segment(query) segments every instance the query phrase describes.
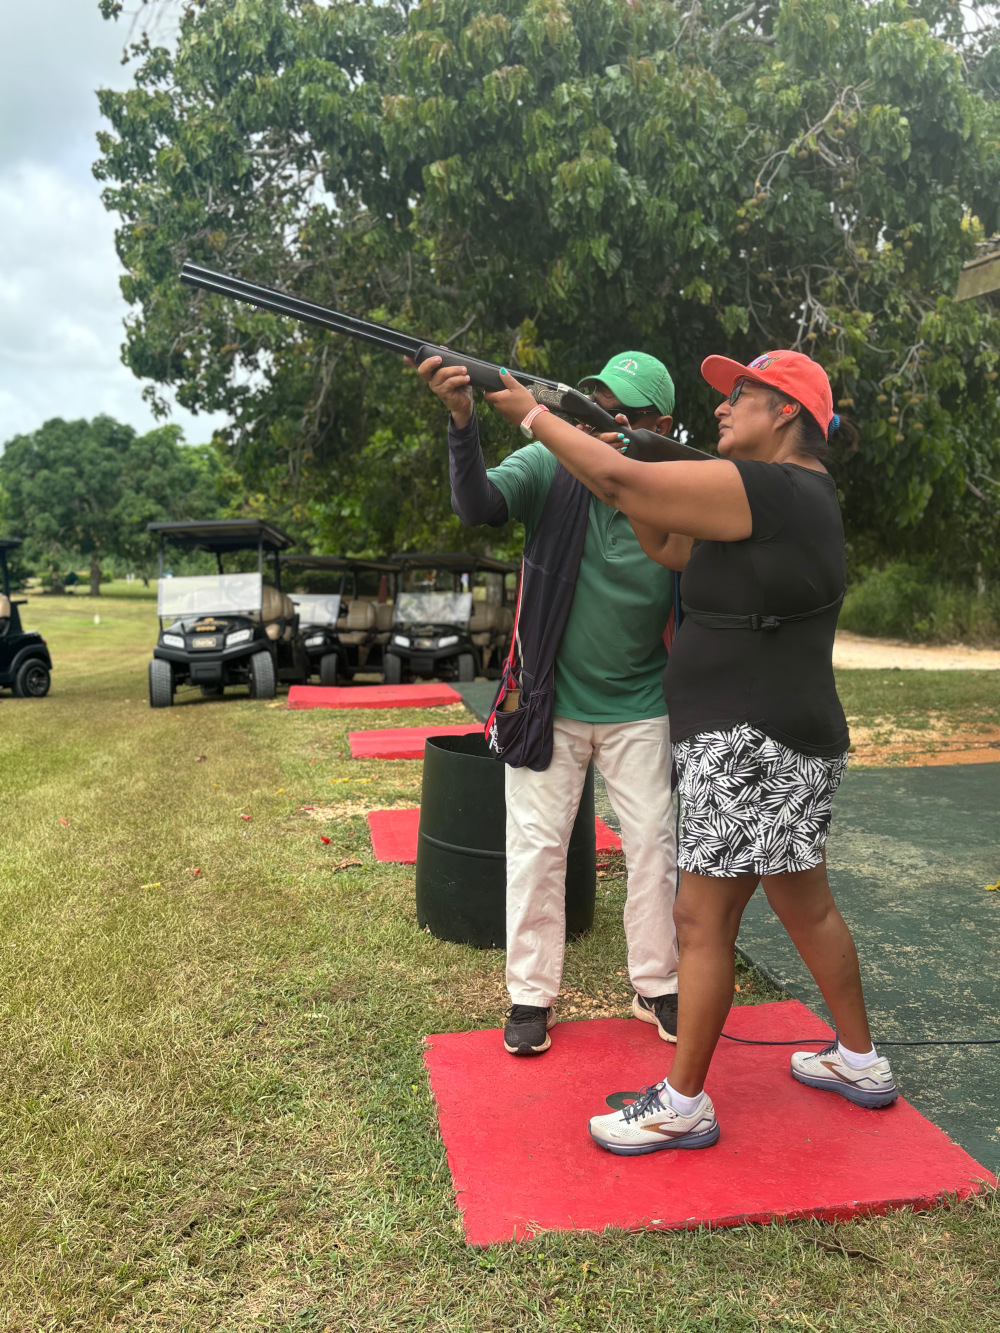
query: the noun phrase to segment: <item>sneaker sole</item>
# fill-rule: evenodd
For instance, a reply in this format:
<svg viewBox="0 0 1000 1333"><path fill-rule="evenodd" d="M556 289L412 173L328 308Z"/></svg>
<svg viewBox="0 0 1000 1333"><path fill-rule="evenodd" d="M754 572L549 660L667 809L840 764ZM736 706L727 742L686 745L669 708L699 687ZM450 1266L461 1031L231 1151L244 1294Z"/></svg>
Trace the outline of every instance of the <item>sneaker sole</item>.
<svg viewBox="0 0 1000 1333"><path fill-rule="evenodd" d="M545 1039L543 1045L533 1046L526 1042L522 1042L517 1047L509 1045L504 1039L504 1048L507 1053L518 1056L527 1056L541 1054L548 1050L551 1045L550 1030L559 1020L554 1012L550 1012L547 1019Z"/></svg>
<svg viewBox="0 0 1000 1333"><path fill-rule="evenodd" d="M677 1038L675 1034L671 1034L662 1027L654 1013L641 1006L638 995L634 995L632 1005L632 1015L640 1021L656 1026L661 1039L676 1045Z"/></svg>
<svg viewBox="0 0 1000 1333"><path fill-rule="evenodd" d="M544 1044L537 1046L532 1046L525 1042L515 1047L510 1045L504 1040L504 1047L507 1053L517 1056L526 1056L535 1055L543 1053L551 1047L551 1039L546 1032Z"/></svg>
<svg viewBox="0 0 1000 1333"><path fill-rule="evenodd" d="M898 1090L894 1088L890 1091L882 1092L868 1092L839 1081L820 1079L801 1074L792 1067L791 1074L795 1080L807 1086L835 1093L842 1096L853 1103L868 1109L878 1109L892 1104L898 1098Z"/></svg>
<svg viewBox="0 0 1000 1333"><path fill-rule="evenodd" d="M720 1136L720 1129L717 1122L713 1128L697 1135L688 1136L682 1139L665 1139L657 1143L629 1146L612 1144L600 1138L590 1130L591 1137L599 1146L615 1155L628 1156L647 1155L658 1151L675 1149L692 1150L706 1148L715 1144Z"/></svg>

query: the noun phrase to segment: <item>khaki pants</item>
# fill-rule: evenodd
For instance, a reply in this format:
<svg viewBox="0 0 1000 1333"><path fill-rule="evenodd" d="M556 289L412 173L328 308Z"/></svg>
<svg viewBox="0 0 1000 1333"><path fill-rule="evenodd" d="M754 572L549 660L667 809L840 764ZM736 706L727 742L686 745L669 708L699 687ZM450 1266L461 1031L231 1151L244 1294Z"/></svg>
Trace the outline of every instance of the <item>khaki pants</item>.
<svg viewBox="0 0 1000 1333"><path fill-rule="evenodd" d="M567 850L588 764L592 758L603 776L612 805L620 821L628 890L624 918L630 980L638 993L648 998L677 991L677 947L672 915L677 884L675 808L670 793L671 760L668 717L664 716L642 722L593 724L556 716L552 762L544 772L506 766L507 940L506 980L512 1003L549 1007L560 990L565 944L565 879Z"/></svg>

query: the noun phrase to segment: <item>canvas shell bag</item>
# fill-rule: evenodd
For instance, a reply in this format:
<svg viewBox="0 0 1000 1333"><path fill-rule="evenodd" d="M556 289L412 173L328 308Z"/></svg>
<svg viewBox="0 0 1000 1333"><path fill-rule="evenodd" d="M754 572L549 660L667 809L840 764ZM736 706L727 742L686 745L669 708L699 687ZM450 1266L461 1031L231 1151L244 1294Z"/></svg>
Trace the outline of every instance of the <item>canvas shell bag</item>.
<svg viewBox="0 0 1000 1333"><path fill-rule="evenodd" d="M502 672L499 689L484 731L492 755L510 766L544 771L551 763L553 744L554 688L554 665L572 605L586 534L590 494L560 463L553 478L536 532L525 547L511 647Z"/></svg>

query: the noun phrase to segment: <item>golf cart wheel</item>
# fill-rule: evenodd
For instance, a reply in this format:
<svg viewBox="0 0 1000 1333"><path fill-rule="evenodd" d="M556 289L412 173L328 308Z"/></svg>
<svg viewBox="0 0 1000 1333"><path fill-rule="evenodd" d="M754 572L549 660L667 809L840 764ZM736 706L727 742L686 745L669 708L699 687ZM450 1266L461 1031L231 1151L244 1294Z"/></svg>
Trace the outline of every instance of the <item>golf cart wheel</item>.
<svg viewBox="0 0 1000 1333"><path fill-rule="evenodd" d="M337 652L331 652L326 654L320 659L319 668L320 682L322 686L332 687L338 685L339 665Z"/></svg>
<svg viewBox="0 0 1000 1333"><path fill-rule="evenodd" d="M49 669L43 662L36 660L28 660L17 671L12 688L14 695L24 698L42 698L49 692L51 678Z"/></svg>
<svg viewBox="0 0 1000 1333"><path fill-rule="evenodd" d="M275 698L276 688L276 679L274 663L270 653L266 651L261 651L254 654L250 659L250 697L254 699L262 699L269 700Z"/></svg>
<svg viewBox="0 0 1000 1333"><path fill-rule="evenodd" d="M401 683L402 677L402 660L400 656L386 651L383 655L383 682L388 685L397 685Z"/></svg>
<svg viewBox="0 0 1000 1333"><path fill-rule="evenodd" d="M458 656L458 680L461 682L471 682L475 680L475 659L473 655L463 653Z"/></svg>
<svg viewBox="0 0 1000 1333"><path fill-rule="evenodd" d="M169 707L173 704L174 686L173 670L170 662L153 658L149 664L149 699L151 708Z"/></svg>

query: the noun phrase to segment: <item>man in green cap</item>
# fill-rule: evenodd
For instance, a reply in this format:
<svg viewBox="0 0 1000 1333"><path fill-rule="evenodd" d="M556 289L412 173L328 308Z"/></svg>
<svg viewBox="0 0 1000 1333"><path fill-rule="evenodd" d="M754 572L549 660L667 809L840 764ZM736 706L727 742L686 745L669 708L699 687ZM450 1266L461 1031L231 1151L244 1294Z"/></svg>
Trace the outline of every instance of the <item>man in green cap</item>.
<svg viewBox="0 0 1000 1333"><path fill-rule="evenodd" d="M633 425L638 425L640 413L644 422L654 422L643 427L666 435L672 423L675 394L672 378L663 363L645 352L629 351L613 357L598 375L584 377L579 387L592 394L602 406L625 412Z"/></svg>
<svg viewBox="0 0 1000 1333"><path fill-rule="evenodd" d="M664 1040L676 1039L677 948L672 915L677 880L675 820L672 807L669 727L660 681L668 656L665 638L673 613L673 573L645 556L627 518L591 495L578 574L555 662L552 760L544 771L506 765L507 851L507 984L511 1001L504 1032L505 1050L516 1055L539 1054L550 1047L565 950L565 881L567 848L588 766L593 759L602 774L620 824L629 882L624 918L635 1017L657 1026ZM485 467L468 378L462 366L443 368L433 356L419 365L419 373L450 410L449 455L453 509L464 524L499 526L512 518L524 523L526 543L537 532L558 464L552 454L537 442L527 443L489 471ZM668 434L672 424L674 385L665 365L648 354L632 351L613 356L599 373L580 382L613 415L624 414L632 426ZM672 563L680 570L686 561L691 541L678 536Z"/></svg>

